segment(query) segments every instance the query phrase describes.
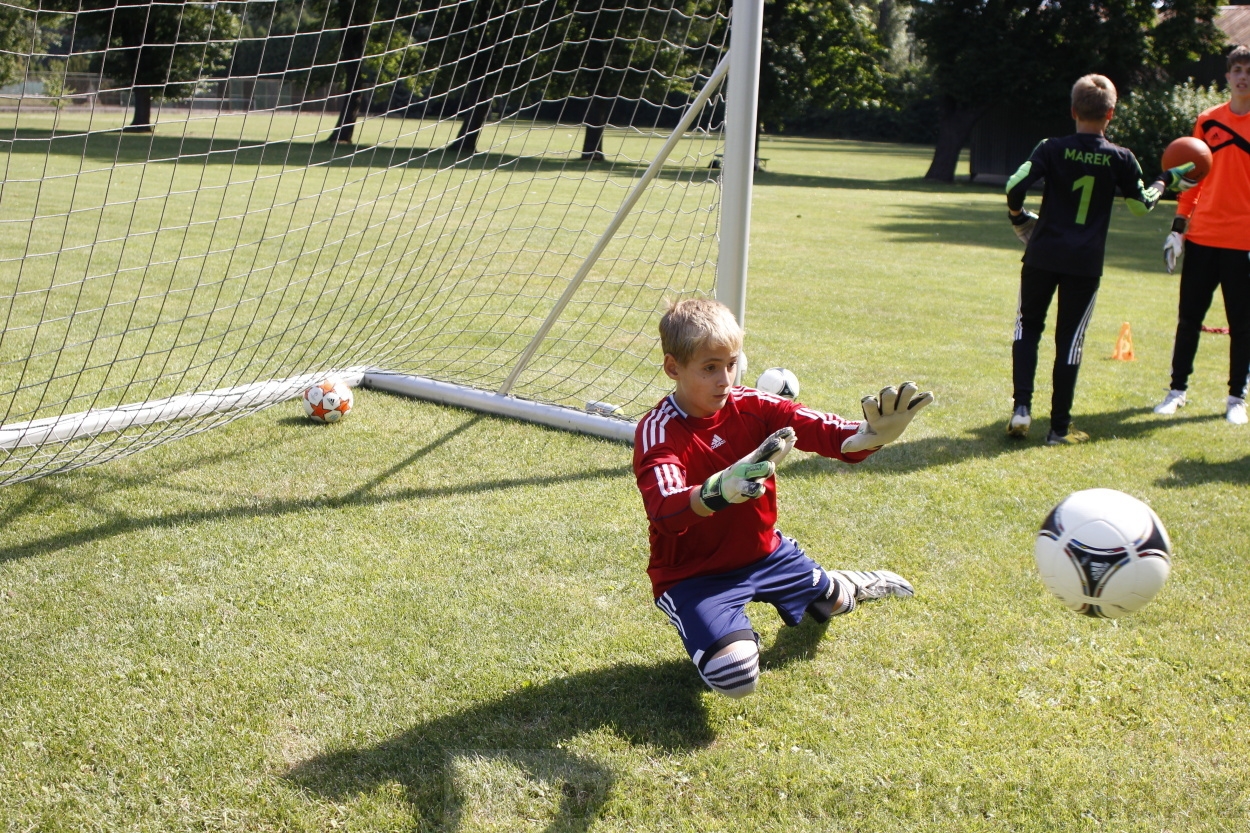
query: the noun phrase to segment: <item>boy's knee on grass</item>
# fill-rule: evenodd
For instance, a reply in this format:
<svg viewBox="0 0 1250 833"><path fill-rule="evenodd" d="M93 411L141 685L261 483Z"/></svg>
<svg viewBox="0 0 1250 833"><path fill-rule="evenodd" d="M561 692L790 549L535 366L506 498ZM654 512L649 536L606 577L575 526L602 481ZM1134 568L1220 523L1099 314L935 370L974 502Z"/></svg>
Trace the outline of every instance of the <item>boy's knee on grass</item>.
<svg viewBox="0 0 1250 833"><path fill-rule="evenodd" d="M711 688L719 693L735 699L743 697L754 692L759 676L759 652L758 645L754 638L744 639L735 640L716 651L709 658L699 662L699 673L702 678Z"/></svg>

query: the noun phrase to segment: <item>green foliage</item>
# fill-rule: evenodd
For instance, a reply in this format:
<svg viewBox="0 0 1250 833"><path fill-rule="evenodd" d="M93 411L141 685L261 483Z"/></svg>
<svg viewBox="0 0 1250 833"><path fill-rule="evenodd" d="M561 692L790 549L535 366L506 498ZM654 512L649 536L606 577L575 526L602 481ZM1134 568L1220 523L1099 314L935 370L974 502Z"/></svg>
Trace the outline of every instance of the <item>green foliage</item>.
<svg viewBox="0 0 1250 833"><path fill-rule="evenodd" d="M891 141L931 145L935 142L940 115L931 80L922 66L905 66L899 71L884 74L882 80L884 91L881 98L842 108L815 109L788 117L785 121L786 129L837 138Z"/></svg>
<svg viewBox="0 0 1250 833"><path fill-rule="evenodd" d="M913 0L913 29L943 102L943 124L928 177L949 181L954 175L954 159L981 117L994 108L1023 109L1036 113L1067 112L1071 83L1088 72L1107 75L1122 93L1172 76L1197 55L1216 51L1223 39L1213 22L1217 0L925 0Z"/></svg>
<svg viewBox="0 0 1250 833"><path fill-rule="evenodd" d="M1108 128L1108 137L1114 142L1132 150L1137 157L1148 181L1160 172L1160 162L1163 151L1173 139L1191 134L1198 115L1205 110L1227 101L1227 95L1214 86L1208 87L1196 86L1191 79L1175 86L1159 86L1136 90L1118 103L1115 116Z"/></svg>
<svg viewBox="0 0 1250 833"><path fill-rule="evenodd" d="M694 94L694 86L680 78L700 72L707 76L713 68L705 48L725 34L716 30L720 24L713 14L716 4L705 0L654 0L646 5L629 0L563 0L555 5L552 30L544 33L545 48L537 47L544 54L537 59L556 73L537 93L551 100L563 95L640 98L661 104L667 91ZM563 43L557 50L549 48L555 43Z"/></svg>
<svg viewBox="0 0 1250 833"><path fill-rule="evenodd" d="M758 117L766 129L777 130L789 120L797 120L814 113L859 109L876 105L886 93L881 65L886 55L862 9L845 0L775 0L765 4Z"/></svg>
<svg viewBox="0 0 1250 833"><path fill-rule="evenodd" d="M57 39L58 27L64 20L61 15L38 8L31 8L30 0L22 0L18 5L7 3L0 5L0 85L6 85L30 75L41 75L46 68L45 62L36 57L47 52L50 45Z"/></svg>
<svg viewBox="0 0 1250 833"><path fill-rule="evenodd" d="M50 0L42 5L62 11L77 11L67 32L64 47L71 53L91 52L90 71L102 74L120 87L139 86L152 88L154 98L176 98L188 96L198 82L222 70L228 65L239 31L238 13L245 4L232 0L214 3L196 2L169 4L107 0Z"/></svg>
<svg viewBox="0 0 1250 833"><path fill-rule="evenodd" d="M341 49L342 32L323 32L328 26L328 7L326 2L293 2L281 0L277 2L251 2L246 5L241 16L240 38L232 56L231 69L233 74L245 76L282 74L286 80L312 87L328 82L328 71L321 69L319 75L310 76L309 71L318 64L319 46L327 57Z"/></svg>
<svg viewBox="0 0 1250 833"><path fill-rule="evenodd" d="M940 92L966 104L1026 103L1030 107L1063 106L1073 81L1091 70L1109 76L1122 92L1172 74L1201 55L1217 51L1223 39L1213 22L1217 5L1215 0L1059 0L1010 0L1001 3L984 0L914 0L913 29Z"/></svg>
<svg viewBox="0 0 1250 833"><path fill-rule="evenodd" d="M414 77L420 68L425 50L419 45L413 43L406 32L391 29L388 33L371 32L367 43L360 87L374 87L373 98L384 102L397 95L410 96L417 91Z"/></svg>
<svg viewBox="0 0 1250 833"><path fill-rule="evenodd" d="M64 70L58 72L54 71L43 78L44 94L56 109L62 109L70 100L66 95L66 88Z"/></svg>

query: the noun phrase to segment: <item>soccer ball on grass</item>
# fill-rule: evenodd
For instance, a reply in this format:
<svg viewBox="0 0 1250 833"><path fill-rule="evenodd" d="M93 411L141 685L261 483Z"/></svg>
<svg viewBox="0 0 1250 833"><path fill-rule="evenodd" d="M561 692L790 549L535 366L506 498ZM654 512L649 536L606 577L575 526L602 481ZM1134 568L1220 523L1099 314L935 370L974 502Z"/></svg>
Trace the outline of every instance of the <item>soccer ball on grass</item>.
<svg viewBox="0 0 1250 833"><path fill-rule="evenodd" d="M757 390L773 394L791 400L797 399L800 388L798 379L792 371L778 366L764 370L758 378L755 386Z"/></svg>
<svg viewBox="0 0 1250 833"><path fill-rule="evenodd" d="M337 422L351 410L353 403L353 395L351 389L340 380L327 380L309 387L301 396L306 415L315 422L324 423Z"/></svg>
<svg viewBox="0 0 1250 833"><path fill-rule="evenodd" d="M1171 542L1158 516L1146 504L1122 492L1101 488L1075 492L1058 504L1047 517L1037 535L1034 552L1039 571L1046 587L1072 610L1092 617L1118 618L1141 609L1160 591L1170 572Z"/></svg>

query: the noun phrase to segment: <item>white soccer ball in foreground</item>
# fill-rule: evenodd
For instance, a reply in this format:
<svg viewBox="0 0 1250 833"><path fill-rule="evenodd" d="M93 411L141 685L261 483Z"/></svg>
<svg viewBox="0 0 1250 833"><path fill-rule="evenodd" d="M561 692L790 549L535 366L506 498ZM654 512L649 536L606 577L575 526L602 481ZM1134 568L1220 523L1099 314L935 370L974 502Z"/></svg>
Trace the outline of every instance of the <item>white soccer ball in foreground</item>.
<svg viewBox="0 0 1250 833"><path fill-rule="evenodd" d="M799 382L794 373L787 369L779 367L773 367L762 372L757 381L755 386L757 390L769 393L791 400L796 399L800 389Z"/></svg>
<svg viewBox="0 0 1250 833"><path fill-rule="evenodd" d="M1047 517L1037 535L1034 554L1043 581L1047 588L1072 610L1093 617L1118 618L1141 609L1160 591L1170 572L1171 542L1159 518L1146 504L1123 492L1101 488L1075 492L1064 499Z"/></svg>
<svg viewBox="0 0 1250 833"><path fill-rule="evenodd" d="M303 394L302 398L304 409L307 416L314 421L324 423L332 423L338 421L351 410L353 403L352 390L339 380L328 380L309 387Z"/></svg>

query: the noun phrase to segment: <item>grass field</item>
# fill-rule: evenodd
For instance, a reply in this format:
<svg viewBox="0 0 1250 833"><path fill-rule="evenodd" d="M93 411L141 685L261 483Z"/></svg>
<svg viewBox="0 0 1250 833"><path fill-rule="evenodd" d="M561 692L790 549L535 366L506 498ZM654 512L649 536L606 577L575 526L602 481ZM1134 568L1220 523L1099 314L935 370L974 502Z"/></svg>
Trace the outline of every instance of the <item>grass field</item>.
<svg viewBox="0 0 1250 833"><path fill-rule="evenodd" d="M1035 438L1013 445L1001 436L1010 407L1010 341L1020 257L998 188L923 183L927 148L773 138L755 192L746 345L753 369L785 364L800 376L804 403L855 417L860 395L911 377L938 395L903 440L855 468L796 452L779 470L781 527L828 567L890 567L914 581L916 599L868 605L827 627L782 629L770 608L749 608L764 647L761 687L750 699L733 702L705 692L666 619L652 606L645 574L646 529L625 446L361 390L354 415L333 428L307 424L293 403L106 466L0 489L0 830L929 831L1245 831L1250 823L1250 597L1245 576L1250 433L1222 422L1227 340L1204 336L1187 408L1169 420L1149 412L1166 388L1177 284L1160 266L1170 206L1142 220L1116 209L1100 300L1087 340L1073 423L1094 436L1084 448L1045 448L1047 373L1040 374ZM1072 489L1117 487L1150 502L1169 528L1175 547L1173 575L1157 601L1118 623L1078 618L1045 593L1032 567L1032 536L1049 508ZM1131 322L1138 361L1109 361L1121 321Z"/></svg>

